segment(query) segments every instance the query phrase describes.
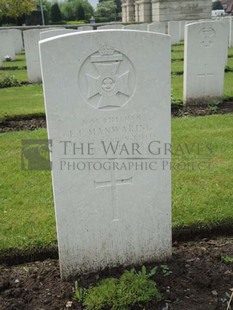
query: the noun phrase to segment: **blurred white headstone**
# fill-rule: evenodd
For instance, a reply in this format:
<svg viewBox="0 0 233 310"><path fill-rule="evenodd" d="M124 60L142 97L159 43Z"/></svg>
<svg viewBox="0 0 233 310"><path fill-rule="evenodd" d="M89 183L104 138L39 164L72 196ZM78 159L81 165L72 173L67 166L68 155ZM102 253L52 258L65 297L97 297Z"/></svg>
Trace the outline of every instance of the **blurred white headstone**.
<svg viewBox="0 0 233 310"><path fill-rule="evenodd" d="M220 98L223 96L224 84L224 73L227 51L228 53L228 28L225 22L218 21L211 22L202 22L190 24L185 26L184 66L184 102L189 103L203 103L211 98Z"/></svg>
<svg viewBox="0 0 233 310"><path fill-rule="evenodd" d="M0 59L3 60L4 60L5 57L8 56L13 60L15 59L15 47L14 36L13 32L10 31L12 30L0 30Z"/></svg>
<svg viewBox="0 0 233 310"><path fill-rule="evenodd" d="M26 61L27 67L28 81L32 83L37 83L42 81L40 65L39 50L38 44L40 39L40 32L44 32L44 29L34 29L30 30L27 30L23 32L24 41L25 49Z"/></svg>

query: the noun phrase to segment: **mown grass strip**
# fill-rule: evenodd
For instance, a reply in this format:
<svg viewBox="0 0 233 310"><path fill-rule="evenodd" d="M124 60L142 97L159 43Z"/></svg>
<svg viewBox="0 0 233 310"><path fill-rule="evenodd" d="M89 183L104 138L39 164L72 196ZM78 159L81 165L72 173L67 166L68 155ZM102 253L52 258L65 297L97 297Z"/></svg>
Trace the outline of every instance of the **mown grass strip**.
<svg viewBox="0 0 233 310"><path fill-rule="evenodd" d="M233 148L232 136L233 132L232 122L233 115L218 115L202 117L191 117L172 120L172 143L173 147L172 186L173 228L179 231L194 227L201 229L208 227L208 229L219 227L233 222L233 162L232 158ZM1 151L0 158L1 167L0 194L0 252L12 249L32 249L38 246L45 248L56 244L55 224L50 171L21 171L21 139L43 139L47 137L45 128L34 131L15 132L2 134L0 140ZM188 155L187 146L192 152ZM201 151L198 155L198 147Z"/></svg>
<svg viewBox="0 0 233 310"><path fill-rule="evenodd" d="M45 114L43 97L42 86L41 84L35 84L31 85L19 87L15 87L7 88L0 89L0 120L8 118L12 118L17 116L34 115L43 115Z"/></svg>
<svg viewBox="0 0 233 310"><path fill-rule="evenodd" d="M26 66L26 62L25 53L20 54L16 55L16 56L15 60L9 61L4 61L2 67L4 68L13 67L11 66L18 67L24 67ZM1 71L1 67L0 69Z"/></svg>
<svg viewBox="0 0 233 310"><path fill-rule="evenodd" d="M5 77L13 77L17 79L22 82L28 82L27 71L26 69L14 70L16 69L10 70L10 69L8 70L1 70L0 73L0 77L1 79Z"/></svg>
<svg viewBox="0 0 233 310"><path fill-rule="evenodd" d="M46 138L46 130L37 130L32 132L25 131L1 134L0 143L1 147L0 162L1 168L0 191L0 214L1 212L0 221L1 232L0 241L0 249L13 248L28 248L36 246L49 246L56 241L55 225L54 212L52 198L52 191L50 171L33 171L21 170L21 139L41 139Z"/></svg>
<svg viewBox="0 0 233 310"><path fill-rule="evenodd" d="M185 155L181 154L181 158L178 159L177 154L173 157L172 183L173 193L173 223L174 227L184 228L190 225L194 225L202 227L209 226L207 227L215 226L227 221L233 221L233 190L232 186L233 178L233 161L232 159L233 145L232 137L233 131L232 123L233 117L231 114L223 116L218 115L206 117L189 118L173 119L172 130L172 139L174 151L178 142L182 144ZM198 144L201 149L200 155L191 159L185 147L185 144L193 146L193 151ZM182 162L184 158L184 164L189 166L194 162L194 170L190 170L184 169L182 172ZM199 163L201 163L200 170L195 170ZM181 164L181 168L179 170L179 164Z"/></svg>

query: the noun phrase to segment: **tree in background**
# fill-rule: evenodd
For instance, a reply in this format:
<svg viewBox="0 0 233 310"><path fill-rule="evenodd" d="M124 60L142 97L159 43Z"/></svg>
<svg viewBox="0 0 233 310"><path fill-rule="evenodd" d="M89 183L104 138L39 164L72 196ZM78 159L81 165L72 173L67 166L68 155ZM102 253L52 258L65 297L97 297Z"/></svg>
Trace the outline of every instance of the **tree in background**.
<svg viewBox="0 0 233 310"><path fill-rule="evenodd" d="M54 3L51 7L50 18L51 18L51 22L52 22L56 23L61 21L62 20L62 16L58 3Z"/></svg>
<svg viewBox="0 0 233 310"><path fill-rule="evenodd" d="M120 0L114 0L117 7L116 11L118 14L122 12L122 1Z"/></svg>
<svg viewBox="0 0 233 310"><path fill-rule="evenodd" d="M117 6L114 0L99 0L99 3L97 4L96 13L97 16L102 18L102 21L105 22L109 21L116 20L117 14Z"/></svg>
<svg viewBox="0 0 233 310"><path fill-rule="evenodd" d="M26 15L29 15L31 11L35 8L36 8L37 1L35 0L17 0L19 1L13 0L1 0L0 3L0 15L3 16L11 18L17 22L17 25L20 19Z"/></svg>
<svg viewBox="0 0 233 310"><path fill-rule="evenodd" d="M43 10L46 11L47 11L48 17L49 18L50 18L51 12L51 7L52 5L50 1L48 0L42 0Z"/></svg>
<svg viewBox="0 0 233 310"><path fill-rule="evenodd" d="M60 7L62 15L62 17L63 19L68 21L71 20L75 20L75 14L74 9L72 4L68 2L62 2L64 3L60 3Z"/></svg>
<svg viewBox="0 0 233 310"><path fill-rule="evenodd" d="M36 2L36 7L35 9L31 11L30 15L27 16L26 20L26 24L29 25L35 25L42 24L42 16L41 12L40 1L38 0ZM42 0L42 4L44 16L45 24L48 24L50 19L51 3L47 0Z"/></svg>
<svg viewBox="0 0 233 310"><path fill-rule="evenodd" d="M77 8L77 13L76 14L77 20L85 20L85 12L83 7L81 3L80 3L78 7Z"/></svg>
<svg viewBox="0 0 233 310"><path fill-rule="evenodd" d="M81 5L84 11L84 19L89 20L94 13L93 7L91 5L87 0L69 0L65 2L61 2L60 5L59 3L62 14L64 20L70 21L80 19L79 17L78 19L78 13L80 5ZM80 15L82 15L81 12Z"/></svg>
<svg viewBox="0 0 233 310"><path fill-rule="evenodd" d="M222 10L223 8L221 1L216 1L212 3L212 10Z"/></svg>

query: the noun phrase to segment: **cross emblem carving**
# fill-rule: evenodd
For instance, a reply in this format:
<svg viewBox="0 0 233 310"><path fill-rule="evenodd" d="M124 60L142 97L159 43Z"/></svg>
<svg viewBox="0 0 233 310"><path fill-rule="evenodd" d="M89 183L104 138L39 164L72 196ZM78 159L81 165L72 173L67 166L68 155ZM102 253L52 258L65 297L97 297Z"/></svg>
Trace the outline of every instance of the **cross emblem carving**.
<svg viewBox="0 0 233 310"><path fill-rule="evenodd" d="M111 188L111 194L113 209L113 221L119 221L120 216L119 214L118 201L117 192L117 188L118 186L127 185L131 185L133 177L116 179L115 174L112 170L111 174L111 178L110 180L100 181L94 181L95 187L97 189L99 189L109 187Z"/></svg>
<svg viewBox="0 0 233 310"><path fill-rule="evenodd" d="M211 27L206 27L202 28L199 35L200 39L200 44L203 46L208 48L208 47L212 46L215 38L216 33L215 32L213 28Z"/></svg>
<svg viewBox="0 0 233 310"><path fill-rule="evenodd" d="M117 95L120 93L128 97L129 97L128 83L129 75L129 69L122 74L118 74L117 72L120 65L120 61L112 63L94 63L95 66L98 72L98 76L93 76L89 74L86 74L87 79L89 87L88 98L89 99L99 94L100 98L98 104L98 109L105 108L109 106L114 107L119 107L121 104Z"/></svg>

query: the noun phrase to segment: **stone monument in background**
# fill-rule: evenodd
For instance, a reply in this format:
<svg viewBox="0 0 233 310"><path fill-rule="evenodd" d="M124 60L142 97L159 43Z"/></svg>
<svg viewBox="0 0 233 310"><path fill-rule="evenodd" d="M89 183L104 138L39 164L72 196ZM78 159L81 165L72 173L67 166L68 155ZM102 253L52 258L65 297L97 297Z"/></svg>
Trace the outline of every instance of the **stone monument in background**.
<svg viewBox="0 0 233 310"><path fill-rule="evenodd" d="M206 19L211 18L212 2L211 0L185 0L181 1L175 0L122 0L122 23L141 22L170 21L183 20L193 20Z"/></svg>

